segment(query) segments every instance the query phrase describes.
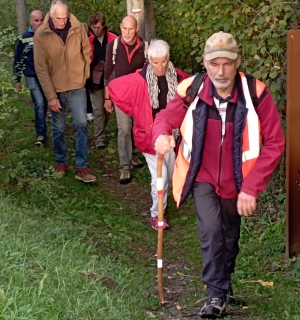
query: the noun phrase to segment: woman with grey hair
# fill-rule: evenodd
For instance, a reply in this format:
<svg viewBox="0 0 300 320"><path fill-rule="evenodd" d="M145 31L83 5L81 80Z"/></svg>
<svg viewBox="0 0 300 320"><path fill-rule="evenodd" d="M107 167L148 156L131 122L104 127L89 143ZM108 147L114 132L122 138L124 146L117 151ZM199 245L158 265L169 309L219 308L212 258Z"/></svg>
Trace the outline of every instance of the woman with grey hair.
<svg viewBox="0 0 300 320"><path fill-rule="evenodd" d="M156 186L157 157L152 142L152 128L155 117L162 109L166 108L167 103L174 97L178 83L190 76L180 70L175 68L169 58L169 46L164 40L152 40L148 49L148 61L143 68L132 74L117 78L110 82L108 87L111 99L123 112L135 118L135 122L133 127L134 141L137 148L143 153L149 168L151 175L151 187L152 205L150 209L151 217L151 225L153 229L158 230L158 200ZM164 196L164 210L167 206L167 198L169 186L171 180L174 164L175 156L174 152L170 152L164 159L162 173ZM164 219L164 230L169 227L168 222Z"/></svg>
<svg viewBox="0 0 300 320"><path fill-rule="evenodd" d="M153 39L155 40L152 40L148 49L148 57L150 58L165 57L168 59L169 59L170 53L169 54L170 48L168 44L168 43L162 40L157 39Z"/></svg>

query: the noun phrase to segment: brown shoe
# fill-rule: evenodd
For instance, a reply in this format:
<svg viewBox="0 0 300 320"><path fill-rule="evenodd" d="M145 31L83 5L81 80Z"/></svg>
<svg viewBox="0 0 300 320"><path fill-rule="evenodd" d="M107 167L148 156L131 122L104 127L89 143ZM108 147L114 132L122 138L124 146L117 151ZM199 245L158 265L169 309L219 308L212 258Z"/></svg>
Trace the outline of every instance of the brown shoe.
<svg viewBox="0 0 300 320"><path fill-rule="evenodd" d="M121 171L121 173L119 181L120 184L127 184L131 182L131 178L130 171L128 170L125 170Z"/></svg>
<svg viewBox="0 0 300 320"><path fill-rule="evenodd" d="M141 162L137 156L138 155L133 154L135 155L132 155L132 157L131 162L130 160L132 166L136 168L142 168L144 166L143 162Z"/></svg>
<svg viewBox="0 0 300 320"><path fill-rule="evenodd" d="M82 181L86 183L90 183L95 181L98 179L93 175L91 174L89 169L87 168L77 168L75 178L78 180Z"/></svg>
<svg viewBox="0 0 300 320"><path fill-rule="evenodd" d="M57 165L57 166L54 173L58 175L64 176L65 175L67 170L69 169L69 165L67 164L59 164L61 165Z"/></svg>

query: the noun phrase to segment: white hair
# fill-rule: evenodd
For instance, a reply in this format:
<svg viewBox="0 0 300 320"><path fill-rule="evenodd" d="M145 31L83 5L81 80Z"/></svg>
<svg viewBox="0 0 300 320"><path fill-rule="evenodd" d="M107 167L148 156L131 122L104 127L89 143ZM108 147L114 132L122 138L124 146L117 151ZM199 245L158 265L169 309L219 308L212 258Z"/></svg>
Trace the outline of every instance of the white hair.
<svg viewBox="0 0 300 320"><path fill-rule="evenodd" d="M152 39L148 49L148 55L149 59L154 58L159 58L164 57L169 58L170 53L169 50L170 48L167 42L158 39L154 39L153 41Z"/></svg>
<svg viewBox="0 0 300 320"><path fill-rule="evenodd" d="M51 4L50 11L50 12L53 16L55 10L57 6L64 6L69 10L68 6L66 2L62 0L53 0Z"/></svg>

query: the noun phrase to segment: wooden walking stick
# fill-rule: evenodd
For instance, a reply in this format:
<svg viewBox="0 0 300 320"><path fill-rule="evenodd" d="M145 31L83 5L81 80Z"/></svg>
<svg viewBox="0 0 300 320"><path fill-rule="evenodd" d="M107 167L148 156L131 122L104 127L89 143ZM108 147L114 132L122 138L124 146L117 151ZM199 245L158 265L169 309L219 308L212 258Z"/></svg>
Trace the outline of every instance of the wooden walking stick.
<svg viewBox="0 0 300 320"><path fill-rule="evenodd" d="M164 194L162 176L162 167L164 158L163 154L158 153L157 160L157 183L158 205L158 232L157 255L157 263L158 279L158 283L159 295L161 306L165 304L164 294L163 281L163 262L162 258L163 254L163 247L164 225L164 213L163 202Z"/></svg>

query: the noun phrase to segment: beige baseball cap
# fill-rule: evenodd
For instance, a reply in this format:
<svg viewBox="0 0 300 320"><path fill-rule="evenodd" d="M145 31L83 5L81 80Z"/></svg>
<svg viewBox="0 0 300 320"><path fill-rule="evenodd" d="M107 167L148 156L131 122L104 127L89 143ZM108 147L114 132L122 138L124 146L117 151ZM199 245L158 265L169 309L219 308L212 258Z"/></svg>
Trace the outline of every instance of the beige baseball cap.
<svg viewBox="0 0 300 320"><path fill-rule="evenodd" d="M231 34L220 31L220 32L215 33L207 39L204 51L204 55L206 60L211 60L213 59L222 57L227 58L234 60L238 57L238 46L236 41L232 35Z"/></svg>

